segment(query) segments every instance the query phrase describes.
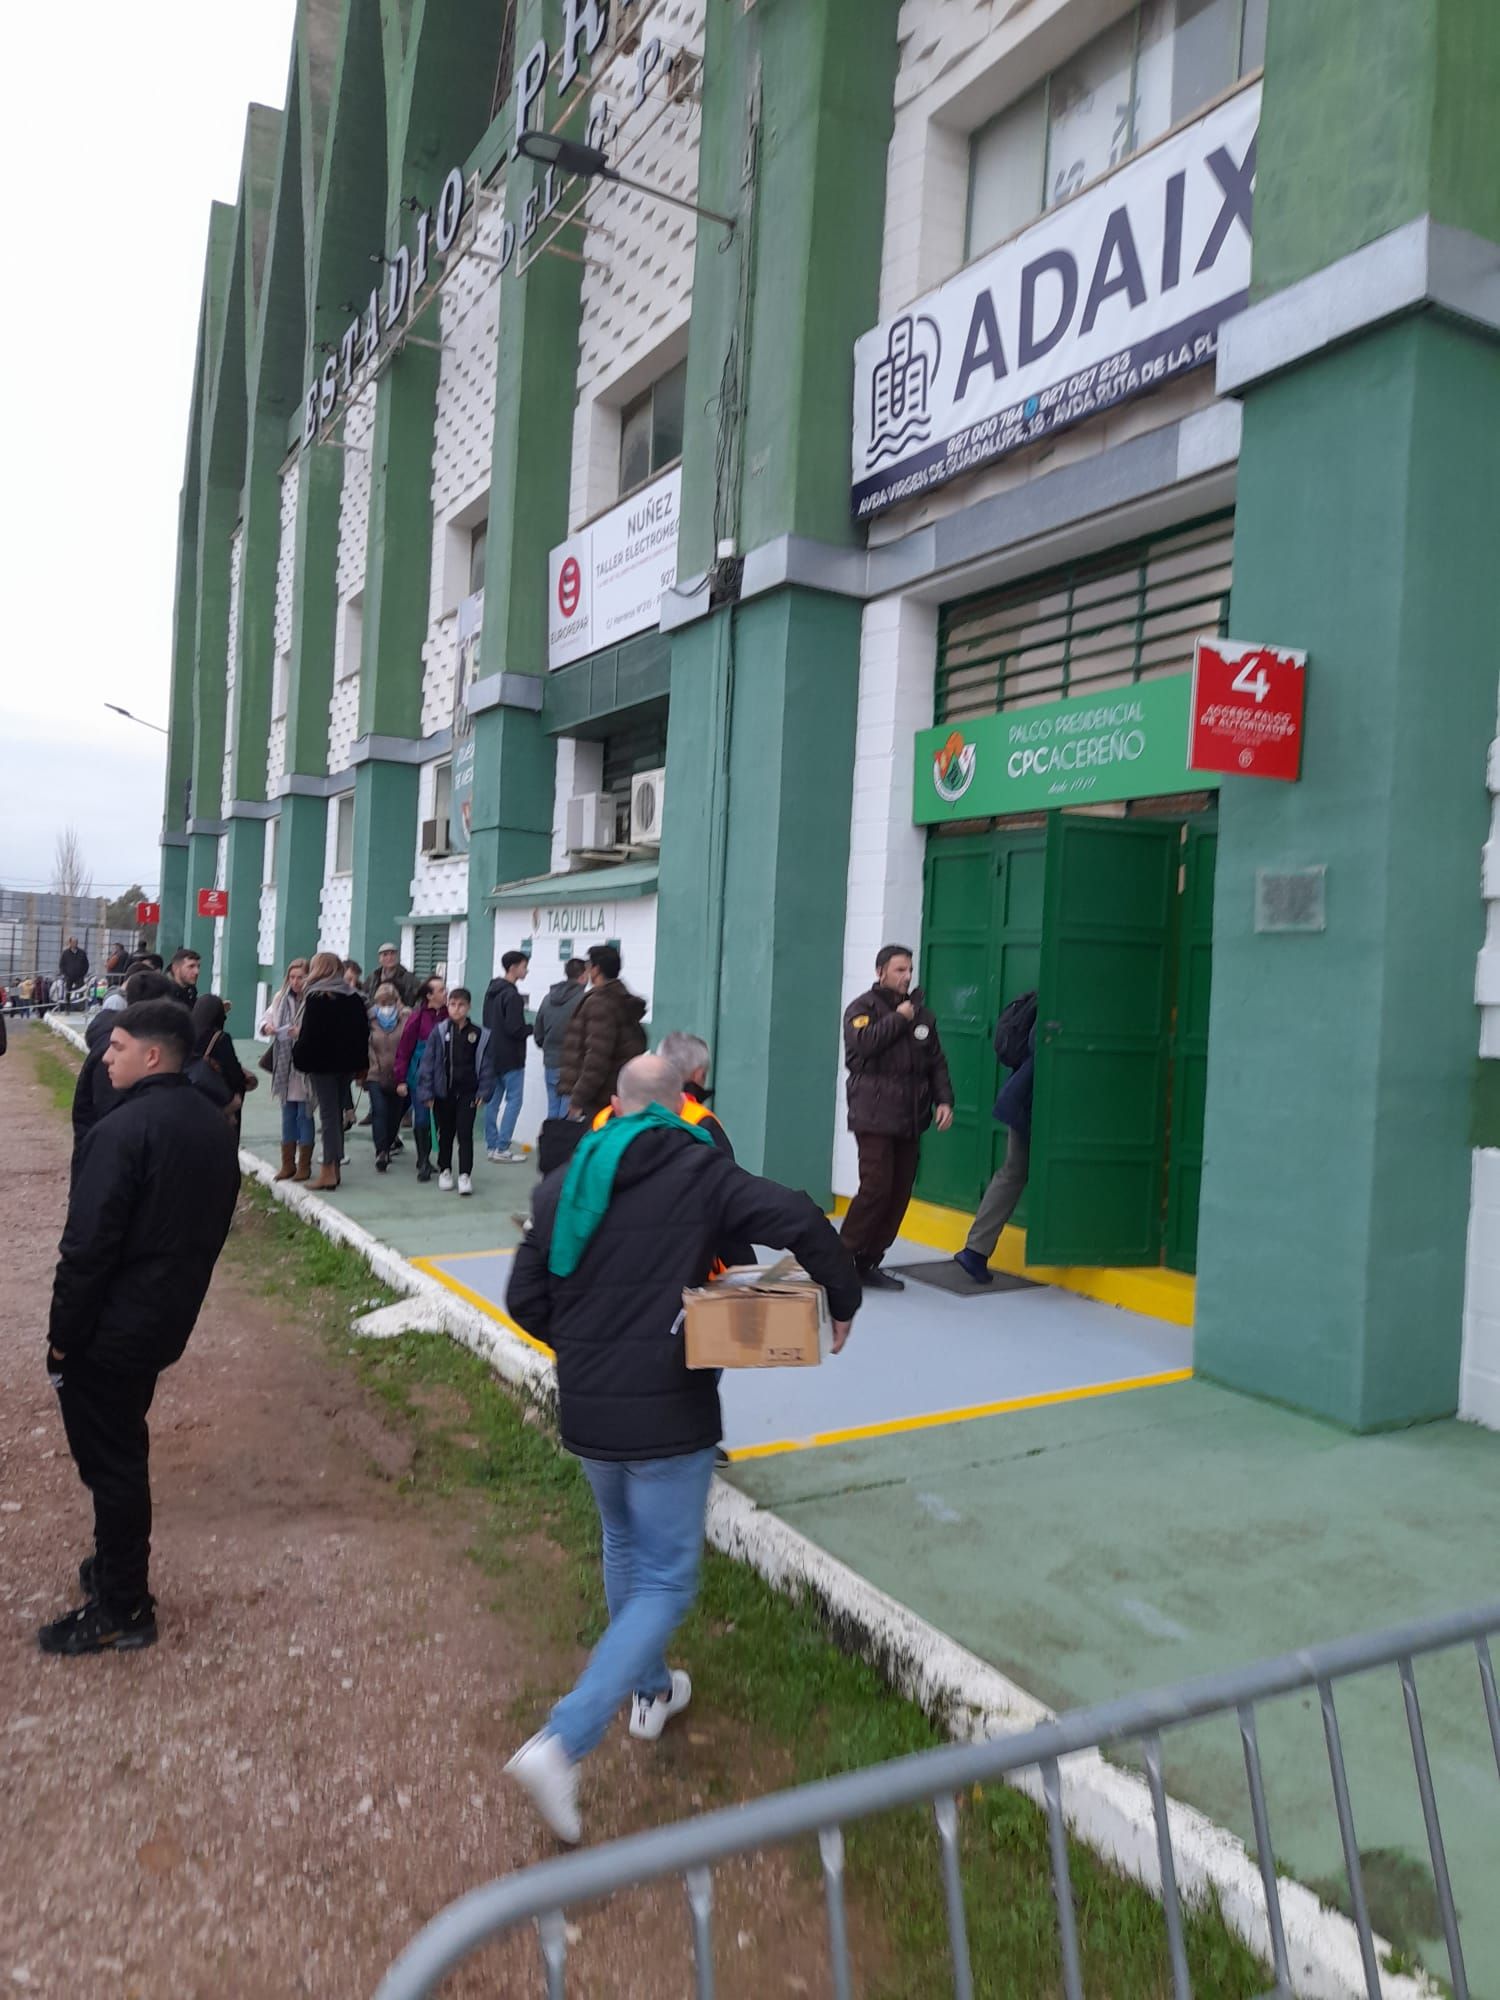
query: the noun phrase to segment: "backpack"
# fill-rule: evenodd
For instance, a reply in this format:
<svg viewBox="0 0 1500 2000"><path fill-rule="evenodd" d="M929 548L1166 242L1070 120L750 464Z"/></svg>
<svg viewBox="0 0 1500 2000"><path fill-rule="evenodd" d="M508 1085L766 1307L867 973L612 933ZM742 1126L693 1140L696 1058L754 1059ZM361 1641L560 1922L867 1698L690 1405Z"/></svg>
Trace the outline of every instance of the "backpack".
<svg viewBox="0 0 1500 2000"><path fill-rule="evenodd" d="M1030 1039L1035 1025L1038 1003L1038 994L1033 990L1018 996L1001 1011L994 1036L994 1050L1001 1063L1008 1069L1015 1070L1025 1061L1030 1051Z"/></svg>

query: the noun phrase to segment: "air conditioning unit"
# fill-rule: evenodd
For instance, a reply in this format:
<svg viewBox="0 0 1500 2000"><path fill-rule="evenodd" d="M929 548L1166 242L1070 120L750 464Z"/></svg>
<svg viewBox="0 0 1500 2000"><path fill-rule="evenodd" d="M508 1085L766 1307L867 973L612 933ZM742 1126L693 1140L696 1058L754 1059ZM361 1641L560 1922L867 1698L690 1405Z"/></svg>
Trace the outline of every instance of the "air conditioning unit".
<svg viewBox="0 0 1500 2000"><path fill-rule="evenodd" d="M614 845L615 823L615 809L613 800L607 793L575 795L567 800L565 826L565 845L569 853L591 852L610 848Z"/></svg>
<svg viewBox="0 0 1500 2000"><path fill-rule="evenodd" d="M634 775L632 779L631 793L630 840L633 846L660 846L665 774L664 767Z"/></svg>
<svg viewBox="0 0 1500 2000"><path fill-rule="evenodd" d="M450 823L448 817L436 817L422 821L420 847L423 855L434 858L442 858L451 854L450 835Z"/></svg>

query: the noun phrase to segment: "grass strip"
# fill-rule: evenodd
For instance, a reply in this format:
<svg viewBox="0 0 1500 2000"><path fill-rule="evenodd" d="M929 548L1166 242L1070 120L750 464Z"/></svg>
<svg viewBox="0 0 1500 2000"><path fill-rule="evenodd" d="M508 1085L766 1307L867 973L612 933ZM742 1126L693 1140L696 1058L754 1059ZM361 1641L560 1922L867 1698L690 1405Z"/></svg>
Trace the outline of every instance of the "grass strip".
<svg viewBox="0 0 1500 2000"><path fill-rule="evenodd" d="M563 1557L548 1608L532 1596L527 1615L560 1615L570 1627L558 1636L587 1647L605 1623L596 1515L583 1475L532 1410L523 1410L480 1359L441 1335L375 1342L350 1338L350 1314L390 1299L355 1252L306 1227L259 1188L249 1188L231 1242L233 1259L271 1295L281 1295L313 1325L417 1444L406 1491L432 1501L456 1494L481 1503L472 1553L488 1576L514 1575L526 1537L546 1536ZM674 1643L673 1655L693 1676L696 1698L784 1750L800 1783L938 1746L947 1740L916 1705L896 1694L867 1663L840 1650L814 1603L777 1594L751 1570L708 1551L699 1604ZM965 1894L976 1994L990 2000L1028 2000L1061 1992L1061 1978L1045 1819L1029 1801L1002 1785L961 1801ZM935 1831L927 1813L903 1811L846 1828L849 1892L875 1917L888 1947L888 1961L862 1990L883 2000L922 2000L952 1991ZM1157 2000L1171 1992L1163 1914L1155 1898L1073 1842L1071 1866L1086 1989L1119 2000ZM1246 2000L1267 1990L1269 1974L1210 1905L1191 1912L1186 1929L1194 1992L1207 2000ZM516 1727L528 1730L557 1689L535 1691ZM798 1861L816 1871L815 1852Z"/></svg>

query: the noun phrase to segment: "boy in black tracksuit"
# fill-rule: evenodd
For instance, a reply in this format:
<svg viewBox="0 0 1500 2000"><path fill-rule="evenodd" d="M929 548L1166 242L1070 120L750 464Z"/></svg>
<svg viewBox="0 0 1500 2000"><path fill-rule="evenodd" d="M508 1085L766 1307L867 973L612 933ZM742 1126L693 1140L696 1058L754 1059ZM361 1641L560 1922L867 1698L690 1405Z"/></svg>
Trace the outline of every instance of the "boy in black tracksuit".
<svg viewBox="0 0 1500 2000"><path fill-rule="evenodd" d="M438 1133L439 1188L451 1189L454 1142L457 1138L460 1194L470 1194L473 1163L473 1136L476 1111L494 1087L490 1034L470 1019L471 994L459 986L448 993L448 1016L429 1037L423 1056L418 1088L421 1101L431 1104Z"/></svg>

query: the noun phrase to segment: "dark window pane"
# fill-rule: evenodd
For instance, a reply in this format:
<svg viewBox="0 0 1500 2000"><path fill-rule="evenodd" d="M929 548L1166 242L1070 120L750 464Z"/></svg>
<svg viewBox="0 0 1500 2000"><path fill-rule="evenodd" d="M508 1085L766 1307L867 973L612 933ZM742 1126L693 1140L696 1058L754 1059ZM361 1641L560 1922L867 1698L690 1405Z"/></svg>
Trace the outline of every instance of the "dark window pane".
<svg viewBox="0 0 1500 2000"><path fill-rule="evenodd" d="M686 365L684 360L655 383L652 393L652 430L651 469L653 473L681 456L683 442Z"/></svg>
<svg viewBox="0 0 1500 2000"><path fill-rule="evenodd" d="M473 529L471 533L468 588L469 594L473 595L484 590L487 541L487 520Z"/></svg>
<svg viewBox="0 0 1500 2000"><path fill-rule="evenodd" d="M620 460L620 492L625 493L640 485L649 477L651 468L651 396L649 392L625 408L622 417Z"/></svg>

